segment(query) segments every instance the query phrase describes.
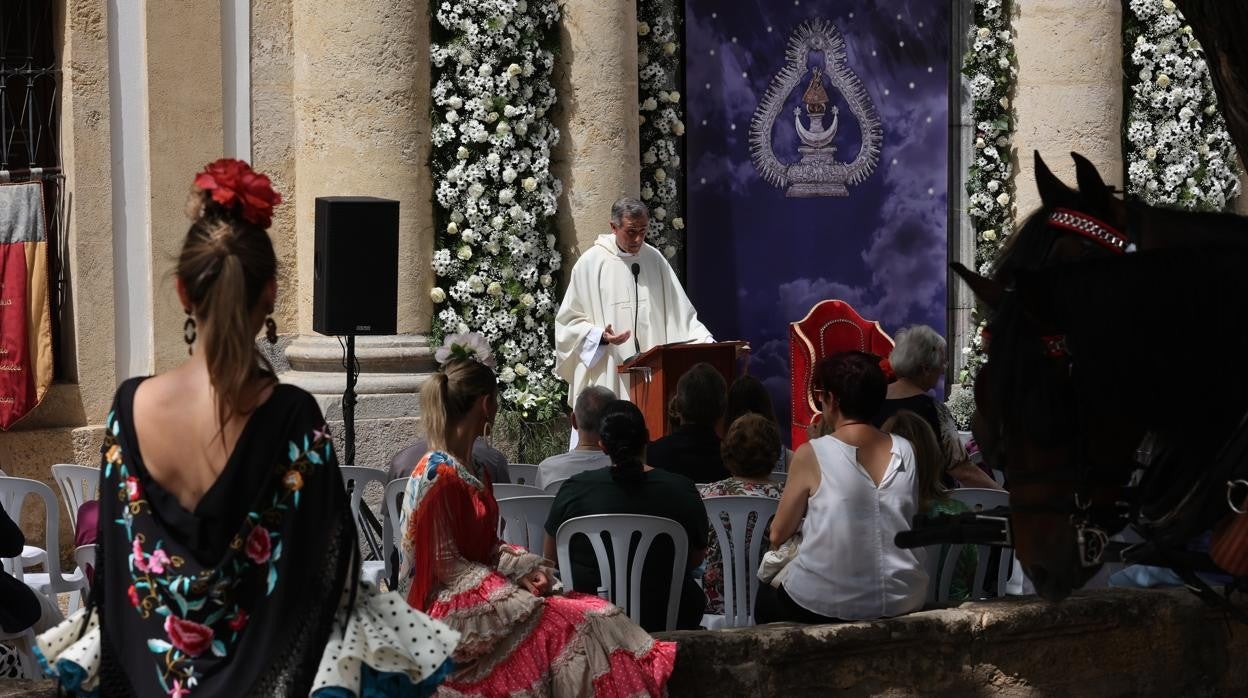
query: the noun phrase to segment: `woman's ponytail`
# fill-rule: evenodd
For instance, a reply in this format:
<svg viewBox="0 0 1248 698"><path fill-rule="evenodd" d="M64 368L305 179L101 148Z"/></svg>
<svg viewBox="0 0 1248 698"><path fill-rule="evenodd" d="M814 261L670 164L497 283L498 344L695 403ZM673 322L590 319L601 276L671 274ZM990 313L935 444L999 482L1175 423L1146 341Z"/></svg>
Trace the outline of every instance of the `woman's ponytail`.
<svg viewBox="0 0 1248 698"><path fill-rule="evenodd" d="M612 463L611 474L614 481L623 485L636 485L645 479L644 465L645 447L650 439L643 415L637 405L625 400L616 400L604 407L599 424L599 436L605 451Z"/></svg>
<svg viewBox="0 0 1248 698"><path fill-rule="evenodd" d="M448 380L445 372L439 371L428 378L422 386L421 395L422 418L426 432L427 443L430 450L445 450L447 446L446 426L447 422L446 411Z"/></svg>

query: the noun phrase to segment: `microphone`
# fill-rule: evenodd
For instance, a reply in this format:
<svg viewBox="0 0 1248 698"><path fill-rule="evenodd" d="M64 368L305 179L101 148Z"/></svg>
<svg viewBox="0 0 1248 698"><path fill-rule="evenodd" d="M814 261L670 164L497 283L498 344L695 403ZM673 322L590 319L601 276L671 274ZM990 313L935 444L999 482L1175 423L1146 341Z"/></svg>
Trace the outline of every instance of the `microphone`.
<svg viewBox="0 0 1248 698"><path fill-rule="evenodd" d="M640 271L640 265L635 262L630 266L634 281L634 314L633 335L637 354L641 354L637 326L639 314L639 300L638 279Z"/></svg>

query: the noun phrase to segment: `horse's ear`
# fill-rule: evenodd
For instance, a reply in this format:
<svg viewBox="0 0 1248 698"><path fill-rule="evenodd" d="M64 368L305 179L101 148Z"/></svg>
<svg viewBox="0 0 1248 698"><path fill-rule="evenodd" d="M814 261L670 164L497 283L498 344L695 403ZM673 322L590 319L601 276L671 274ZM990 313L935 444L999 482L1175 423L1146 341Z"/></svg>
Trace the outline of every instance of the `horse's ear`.
<svg viewBox="0 0 1248 698"><path fill-rule="evenodd" d="M1103 214L1108 208L1112 197L1110 187L1106 184L1095 165L1090 160L1079 154L1072 151L1071 156L1075 163L1079 193L1087 202L1100 209L1099 213Z"/></svg>
<svg viewBox="0 0 1248 698"><path fill-rule="evenodd" d="M1005 293L1005 289L999 282L973 272L960 263L954 262L949 267L967 284L978 299L991 309L995 310L1000 305Z"/></svg>
<svg viewBox="0 0 1248 698"><path fill-rule="evenodd" d="M1070 206L1078 198L1077 193L1060 180L1051 170L1043 160L1038 150L1034 154L1034 165L1037 188L1044 206L1049 209Z"/></svg>

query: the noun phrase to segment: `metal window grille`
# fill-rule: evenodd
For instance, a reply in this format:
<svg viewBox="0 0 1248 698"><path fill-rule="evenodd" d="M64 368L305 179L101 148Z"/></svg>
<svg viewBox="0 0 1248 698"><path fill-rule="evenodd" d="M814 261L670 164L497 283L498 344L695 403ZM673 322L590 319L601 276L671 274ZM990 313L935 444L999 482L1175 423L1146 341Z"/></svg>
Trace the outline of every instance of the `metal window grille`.
<svg viewBox="0 0 1248 698"><path fill-rule="evenodd" d="M65 305L65 273L63 262L67 257L63 248L65 205L64 179L61 173L58 102L61 83L61 71L54 44L54 3L46 0L0 0L0 182L39 181L43 182L48 236L52 307L54 356L60 357L62 309ZM62 377L60 362L56 360L57 378Z"/></svg>

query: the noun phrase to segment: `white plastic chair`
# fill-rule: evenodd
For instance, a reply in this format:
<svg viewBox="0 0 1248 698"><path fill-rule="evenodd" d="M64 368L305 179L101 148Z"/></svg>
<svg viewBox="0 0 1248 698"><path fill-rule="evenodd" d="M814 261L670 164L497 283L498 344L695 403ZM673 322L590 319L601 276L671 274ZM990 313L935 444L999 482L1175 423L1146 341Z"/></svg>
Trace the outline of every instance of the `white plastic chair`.
<svg viewBox="0 0 1248 698"><path fill-rule="evenodd" d="M5 570L20 580L25 570L46 564L47 556L46 550L37 546L25 545L20 556L5 562ZM0 504L11 517L20 524L20 501L10 499L0 492ZM3 470L0 470L0 478L8 477Z"/></svg>
<svg viewBox="0 0 1248 698"><path fill-rule="evenodd" d="M340 466L345 486L349 488L351 510L359 523L363 504L363 496L370 483L377 483L384 491L389 483L388 471L365 466ZM366 560L361 562L360 579L377 586L386 572L386 561L382 560ZM383 531L382 557L385 558L384 531L384 522ZM357 526L361 532L365 531L365 525L361 523ZM376 542L374 537L368 541L371 546L375 546Z"/></svg>
<svg viewBox="0 0 1248 698"><path fill-rule="evenodd" d="M22 478L0 477L0 504L14 520L19 520L23 502L28 496L33 495L42 499L45 509L45 553L43 562L46 571L38 573L24 573L23 580L28 585L46 597L56 606L58 594L67 593L72 594L85 588L87 584L85 571L78 569L66 576L61 572L59 549L59 504L53 490L42 482ZM70 597L70 612L77 609L77 594ZM7 569L16 569L15 561L8 564Z"/></svg>
<svg viewBox="0 0 1248 698"><path fill-rule="evenodd" d="M978 560L971 595L972 599L997 597L1006 595L1007 583L1014 561L1013 549L994 546L981 545L976 547ZM949 497L964 504L972 511L981 511L1009 505L1009 496L1008 492L983 488L959 488L950 491ZM999 555L996 584L991 595L986 585L989 562L992 555Z"/></svg>
<svg viewBox="0 0 1248 698"><path fill-rule="evenodd" d="M498 501L500 516L500 534L505 542L523 547L531 552L539 555L543 554L544 526L555 498L553 495L537 495L505 498Z"/></svg>
<svg viewBox="0 0 1248 698"><path fill-rule="evenodd" d="M80 595L83 603L85 604L86 599L90 592L93 585L92 580L96 564L97 548L97 544L88 544L75 548L74 557L75 564L85 575L89 566L92 570L92 574L87 576L87 584L82 590Z"/></svg>
<svg viewBox="0 0 1248 698"><path fill-rule="evenodd" d="M526 485L535 487L538 480L538 466L533 464L513 463L508 465L508 471L511 482L510 484L519 485Z"/></svg>
<svg viewBox="0 0 1248 698"><path fill-rule="evenodd" d="M787 483L787 479L788 471L773 471L769 476L770 481L776 484L783 485Z"/></svg>
<svg viewBox="0 0 1248 698"><path fill-rule="evenodd" d="M409 478L400 478L391 481L386 485L384 493L383 530L384 571L386 579L390 581L391 591L397 586L397 556L400 555L398 543L400 520L403 502Z"/></svg>
<svg viewBox="0 0 1248 698"><path fill-rule="evenodd" d="M100 470L96 467L71 464L56 464L51 466L53 478L61 493L67 508L71 531L76 534L77 515L80 507L87 501L99 499Z"/></svg>
<svg viewBox="0 0 1248 698"><path fill-rule="evenodd" d="M746 496L713 496L703 500L711 526L717 537L723 563L722 579L724 587L723 598L724 610L723 627L743 627L753 625L753 606L759 583L757 574L764 551L764 543L768 542L765 532L778 508L778 500L768 497ZM748 547L746 539L751 513L755 519ZM721 514L727 514L728 524L726 529Z"/></svg>
<svg viewBox="0 0 1248 698"><path fill-rule="evenodd" d="M493 484L493 492L495 499L500 501L506 498L514 497L546 495L548 493L536 486L503 483L503 484Z"/></svg>
<svg viewBox="0 0 1248 698"><path fill-rule="evenodd" d="M21 673L20 679L37 679L42 675L37 660L33 652L36 640L32 627L18 632L9 634L0 629L0 643L4 643L14 650L20 662L19 666Z"/></svg>
<svg viewBox="0 0 1248 698"><path fill-rule="evenodd" d="M556 540L558 564L566 588L575 588L569 545L576 535L585 535L591 544L596 558L600 577L612 603L625 610L634 623L641 624L641 580L645 560L655 538L660 535L671 536L674 553L665 628L675 631L685 570L688 563L688 536L677 521L661 517L627 514L601 514L573 518L563 523L557 531ZM611 544L611 559L602 537L604 533L609 536ZM630 555L631 541L639 534L635 551Z"/></svg>
<svg viewBox="0 0 1248 698"><path fill-rule="evenodd" d="M543 489L546 494L552 495L556 495L564 484L569 478L564 478L562 479L556 480L546 485Z"/></svg>

